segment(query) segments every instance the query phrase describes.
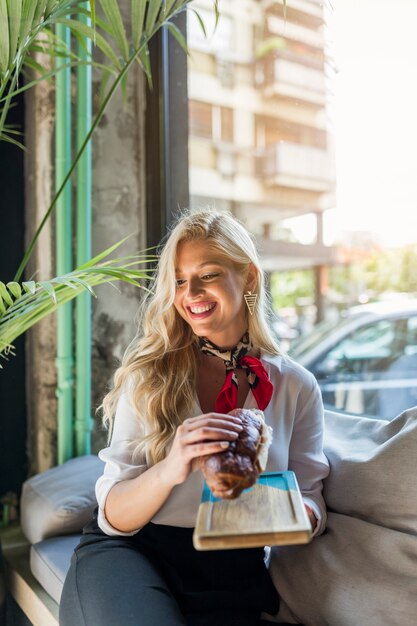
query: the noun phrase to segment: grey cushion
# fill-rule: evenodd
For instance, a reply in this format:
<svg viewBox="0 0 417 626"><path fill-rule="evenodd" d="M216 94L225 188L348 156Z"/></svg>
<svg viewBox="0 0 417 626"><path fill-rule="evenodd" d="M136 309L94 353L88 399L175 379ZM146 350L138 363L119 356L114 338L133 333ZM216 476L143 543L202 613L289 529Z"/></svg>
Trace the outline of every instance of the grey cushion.
<svg viewBox="0 0 417 626"><path fill-rule="evenodd" d="M56 535L63 535L80 532L83 526L88 522L97 503L95 496L95 485L96 481L103 471L103 462L94 455L88 455L72 459L61 465L34 476L27 480L23 485L21 499L21 527L31 544Z"/></svg>
<svg viewBox="0 0 417 626"><path fill-rule="evenodd" d="M30 555L30 565L33 575L54 600L59 603L61 597L63 585L70 563L71 557L75 547L79 542L80 534L59 537L55 537L41 541L31 546Z"/></svg>
<svg viewBox="0 0 417 626"><path fill-rule="evenodd" d="M417 626L417 409L410 409L390 422L326 412L325 451L331 466L330 474L325 483L324 491L329 510L327 529L325 533L306 546L274 547L271 552L270 571L282 598L282 606L276 621L302 623L308 626L357 626L362 623L371 626Z"/></svg>

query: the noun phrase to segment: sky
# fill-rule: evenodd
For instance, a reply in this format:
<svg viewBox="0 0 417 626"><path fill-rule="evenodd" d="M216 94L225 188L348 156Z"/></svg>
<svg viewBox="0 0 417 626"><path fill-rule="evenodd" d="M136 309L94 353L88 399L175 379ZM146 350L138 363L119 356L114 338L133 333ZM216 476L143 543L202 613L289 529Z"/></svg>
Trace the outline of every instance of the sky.
<svg viewBox="0 0 417 626"><path fill-rule="evenodd" d="M417 15L417 0L331 0L333 8L331 23L332 50L336 67L332 113L334 117L337 177L337 208L328 212L327 227L336 232L346 230L374 231L386 247L417 242L417 39L416 35Z"/></svg>

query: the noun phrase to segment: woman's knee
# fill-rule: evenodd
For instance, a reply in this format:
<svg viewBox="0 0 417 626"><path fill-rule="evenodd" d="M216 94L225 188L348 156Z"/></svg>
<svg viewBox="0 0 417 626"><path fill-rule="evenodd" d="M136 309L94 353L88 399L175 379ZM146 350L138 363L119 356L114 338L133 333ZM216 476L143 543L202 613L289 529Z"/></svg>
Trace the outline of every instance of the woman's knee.
<svg viewBox="0 0 417 626"><path fill-rule="evenodd" d="M137 550L128 542L119 543L117 540L81 546L76 549L64 586L61 602L60 621L61 626L119 626L158 626L162 624L172 626L185 626L185 622L175 599L158 569L151 559Z"/></svg>

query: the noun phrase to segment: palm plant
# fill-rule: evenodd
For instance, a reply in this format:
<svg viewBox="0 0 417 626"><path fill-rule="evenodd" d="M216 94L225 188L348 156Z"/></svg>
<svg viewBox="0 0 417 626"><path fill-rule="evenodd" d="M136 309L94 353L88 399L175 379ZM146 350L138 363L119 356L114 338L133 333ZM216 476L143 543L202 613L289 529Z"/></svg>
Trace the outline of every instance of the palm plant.
<svg viewBox="0 0 417 626"><path fill-rule="evenodd" d="M148 45L151 38L162 28L167 28L185 50L186 44L182 34L172 20L176 15L187 9L192 0L131 0L131 15L129 35L125 27L117 0L89 0L87 6L85 0L0 0L0 139L21 146L18 130L7 124L7 115L16 95L43 80L49 80L66 67L74 67L81 63L90 63L102 70L100 106L85 140L43 217L12 281L7 283L0 282L0 357L13 350L12 342L34 324L65 302L103 282L122 280L143 288L142 280L148 278L147 263L153 258L145 254L109 261L108 257L118 244L67 275L47 281L20 281L31 254L40 234L56 205L57 200L76 167L109 102L120 85L123 89L130 68L137 62L151 81ZM91 40L105 61L98 63L91 58L81 61L57 36L54 29L59 24L64 24L79 41ZM35 52L42 52L54 59L65 59L52 70L44 68L37 60ZM21 84L28 69L34 71L38 77ZM218 0L213 0L215 13L218 18Z"/></svg>

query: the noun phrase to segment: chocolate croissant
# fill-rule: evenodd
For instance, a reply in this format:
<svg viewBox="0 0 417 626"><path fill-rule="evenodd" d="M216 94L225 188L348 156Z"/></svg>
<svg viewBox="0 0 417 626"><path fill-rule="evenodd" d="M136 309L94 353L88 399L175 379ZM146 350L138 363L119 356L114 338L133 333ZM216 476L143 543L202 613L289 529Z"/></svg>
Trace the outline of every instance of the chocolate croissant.
<svg viewBox="0 0 417 626"><path fill-rule="evenodd" d="M267 452L271 437L271 429L265 424L262 412L258 410L240 409L234 409L230 414L241 418L243 428L236 440L230 442L228 449L223 452L204 456L200 458L200 466L207 484L215 497L226 499L236 499L243 490L254 485L260 473L265 469Z"/></svg>

